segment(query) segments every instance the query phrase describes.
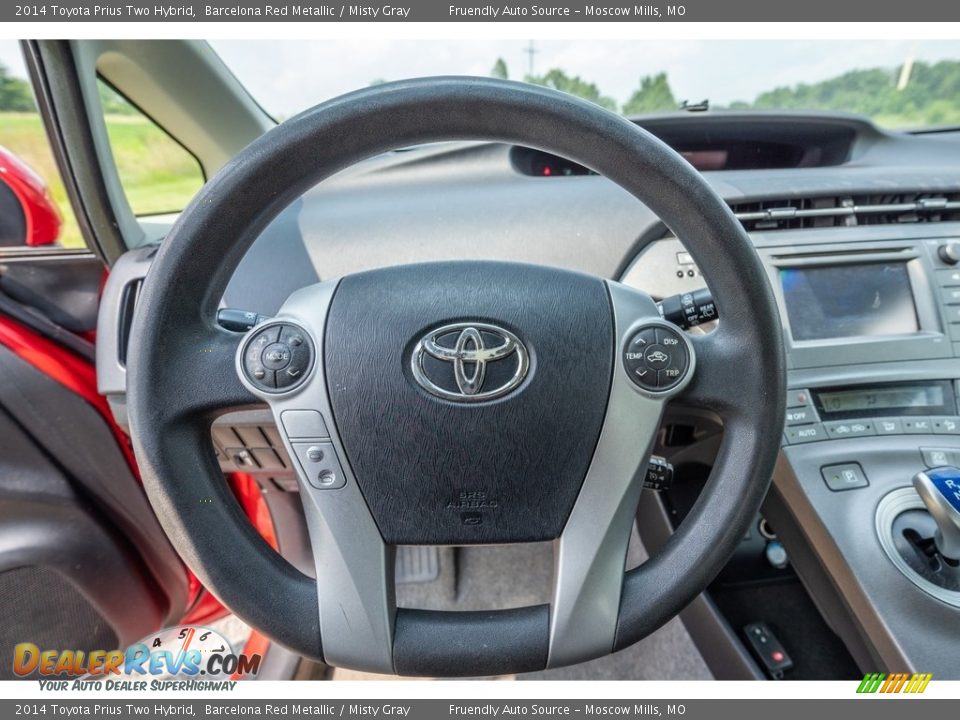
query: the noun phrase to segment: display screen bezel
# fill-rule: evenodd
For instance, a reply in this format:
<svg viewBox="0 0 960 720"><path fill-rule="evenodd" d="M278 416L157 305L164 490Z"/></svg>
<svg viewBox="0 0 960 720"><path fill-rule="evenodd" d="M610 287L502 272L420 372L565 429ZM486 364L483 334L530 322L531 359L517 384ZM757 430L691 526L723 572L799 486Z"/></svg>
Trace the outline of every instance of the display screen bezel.
<svg viewBox="0 0 960 720"><path fill-rule="evenodd" d="M914 416L953 416L957 414L956 399L952 383L948 380L938 380L936 381L918 381L821 388L814 389L812 393L815 407L822 420L842 420L862 418ZM935 387L941 390L943 395L943 404L920 407L897 407L870 409L860 409L836 412L825 410L822 397L825 394L856 391L865 392L913 387Z"/></svg>
<svg viewBox="0 0 960 720"><path fill-rule="evenodd" d="M790 366L794 370L832 366L838 367L887 362L954 358L953 346L945 332L945 320L933 282L936 266L933 260L939 240L934 239L894 238L905 229L880 226L873 230L864 227L863 232L874 237L853 243L842 241L850 229L798 230L796 234L783 232L755 237L759 253L764 261L772 289L778 304ZM874 336L802 341L793 340L779 278L780 268L873 262L874 261L906 261L921 330L915 334L895 336Z"/></svg>

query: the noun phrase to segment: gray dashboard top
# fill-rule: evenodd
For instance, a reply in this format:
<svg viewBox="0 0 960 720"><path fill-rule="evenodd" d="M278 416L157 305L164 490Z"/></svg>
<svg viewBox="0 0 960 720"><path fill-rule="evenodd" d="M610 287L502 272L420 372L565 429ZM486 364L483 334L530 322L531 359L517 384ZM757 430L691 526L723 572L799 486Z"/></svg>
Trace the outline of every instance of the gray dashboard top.
<svg viewBox="0 0 960 720"><path fill-rule="evenodd" d="M511 160L511 145L459 142L405 149L369 159L318 186L283 213L258 242L238 270L225 299L228 305L270 314L276 310L282 297L308 279L300 267L303 246L318 276L332 277L381 266L430 260L476 258L534 262L584 271L605 277L617 277L641 245L666 233L658 218L634 198L604 178L594 175L542 178L521 174ZM735 170L703 173L728 202L813 195L884 193L906 190L915 192L960 189L960 142L946 143L943 136L885 133L863 120L843 115L717 113L693 118L699 122L776 124L785 137L807 124L828 119L848 125L856 131L847 162L834 166L768 170ZM648 123L691 123L690 115L648 118ZM286 273L265 273L265 258L288 269Z"/></svg>

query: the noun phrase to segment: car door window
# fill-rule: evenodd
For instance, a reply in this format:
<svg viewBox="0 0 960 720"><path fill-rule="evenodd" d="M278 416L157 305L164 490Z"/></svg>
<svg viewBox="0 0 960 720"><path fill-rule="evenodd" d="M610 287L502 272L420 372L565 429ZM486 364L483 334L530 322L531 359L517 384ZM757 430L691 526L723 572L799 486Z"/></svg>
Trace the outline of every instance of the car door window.
<svg viewBox="0 0 960 720"><path fill-rule="evenodd" d="M0 252L10 248L29 248L48 249L52 246L71 249L84 247L84 241L70 205L46 132L24 69L0 65Z"/></svg>
<svg viewBox="0 0 960 720"><path fill-rule="evenodd" d="M121 183L134 215L141 216L176 213L182 210L205 182L200 164L195 157L146 115L102 79L98 83L101 103L108 135Z"/></svg>

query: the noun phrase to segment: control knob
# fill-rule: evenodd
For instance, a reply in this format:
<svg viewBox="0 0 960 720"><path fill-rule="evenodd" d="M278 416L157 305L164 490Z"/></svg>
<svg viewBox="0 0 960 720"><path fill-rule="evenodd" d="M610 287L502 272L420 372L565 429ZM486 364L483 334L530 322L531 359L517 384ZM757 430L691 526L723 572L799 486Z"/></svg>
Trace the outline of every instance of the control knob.
<svg viewBox="0 0 960 720"><path fill-rule="evenodd" d="M954 265L960 262L960 241L950 241L938 247L938 254L942 261L950 265Z"/></svg>

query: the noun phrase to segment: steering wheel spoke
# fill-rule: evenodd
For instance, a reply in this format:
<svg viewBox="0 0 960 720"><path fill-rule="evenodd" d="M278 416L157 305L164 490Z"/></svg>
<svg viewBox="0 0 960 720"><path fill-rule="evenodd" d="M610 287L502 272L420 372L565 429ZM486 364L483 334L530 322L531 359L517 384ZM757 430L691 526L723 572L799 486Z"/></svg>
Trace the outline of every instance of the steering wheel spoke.
<svg viewBox="0 0 960 720"><path fill-rule="evenodd" d="M683 333L661 320L650 297L617 283L608 283L613 309L616 346L614 369L606 414L592 462L561 537L555 542L555 571L551 615L549 667L562 666L610 653L614 644L628 544L648 462L666 400L684 389L697 361ZM663 375L663 368L678 368L679 375Z"/></svg>
<svg viewBox="0 0 960 720"><path fill-rule="evenodd" d="M295 466L316 569L319 619L326 663L378 673L393 673L392 642L396 609L394 597L394 551L383 540L352 471L334 421L322 362L326 319L337 281L329 281L300 290L289 298L275 318L251 330L236 350L235 376L253 393L270 405L281 437Z"/></svg>
<svg viewBox="0 0 960 720"><path fill-rule="evenodd" d="M334 666L386 674L394 673L392 646L396 610L394 587L394 550L384 543L355 481L347 470L343 470L344 486L337 489L318 488L312 479L317 472L303 469L306 463L321 464L301 457L298 472L301 497L310 537L317 577L318 608L326 662ZM328 446L332 452L332 443L317 443L310 448Z"/></svg>

